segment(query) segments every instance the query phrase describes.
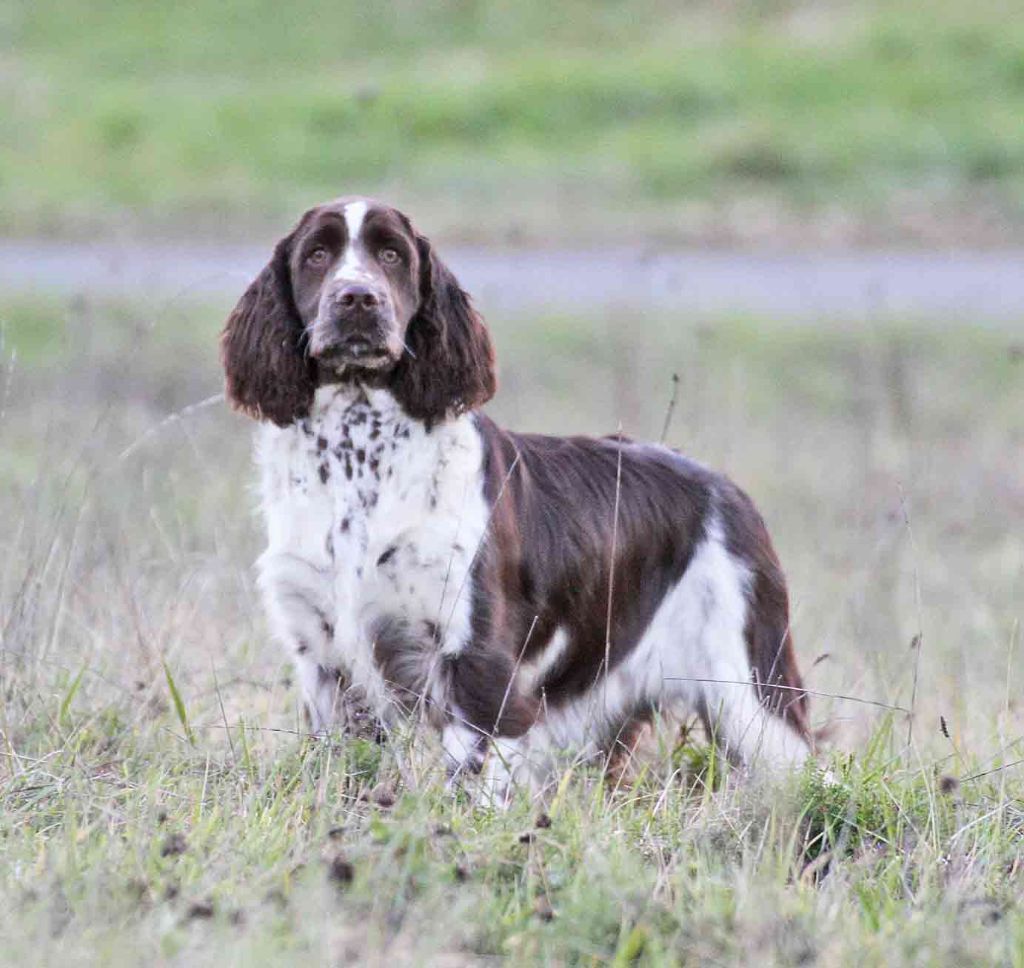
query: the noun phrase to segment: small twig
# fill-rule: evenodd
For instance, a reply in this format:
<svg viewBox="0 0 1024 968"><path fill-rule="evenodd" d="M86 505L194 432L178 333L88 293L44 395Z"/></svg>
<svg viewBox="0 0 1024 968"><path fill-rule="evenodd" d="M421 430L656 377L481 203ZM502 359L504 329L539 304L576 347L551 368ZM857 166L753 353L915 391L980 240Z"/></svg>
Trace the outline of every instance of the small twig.
<svg viewBox="0 0 1024 968"><path fill-rule="evenodd" d="M664 444L667 438L670 425L677 404L680 379L678 373L672 373L672 391L670 399L665 415L662 431L659 440L659 444Z"/></svg>
<svg viewBox="0 0 1024 968"><path fill-rule="evenodd" d="M227 729L227 722L225 709L217 674L216 667L211 657L210 663L214 681L214 685L223 722L226 729L227 737L233 762L237 768L237 757L230 729Z"/></svg>
<svg viewBox="0 0 1024 968"><path fill-rule="evenodd" d="M772 684L772 689L798 692L813 696L855 702L909 714L910 710L903 706L870 699L841 694L819 691L802 687L787 686L779 684ZM752 680L726 680L714 678L692 677L673 677L664 677L665 681L678 681L702 683L727 684L749 686L756 686Z"/></svg>
<svg viewBox="0 0 1024 968"><path fill-rule="evenodd" d="M908 536L910 540L912 554L915 597L915 605L917 617L917 631L912 641L912 647L915 653L914 658L911 702L908 717L907 747L911 745L912 741L919 677L920 658L922 649L923 638L921 593L917 562L918 558L916 544L911 526L905 491L898 483L901 507Z"/></svg>
<svg viewBox="0 0 1024 968"><path fill-rule="evenodd" d="M971 782L984 777L1024 764L1024 758L1022 758L992 769L977 773L965 778L961 779L961 783Z"/></svg>
<svg viewBox="0 0 1024 968"><path fill-rule="evenodd" d="M518 673L526 650L539 618L539 614L534 616L516 660L512 673L509 678L492 730L496 736L509 697L516 682Z"/></svg>
<svg viewBox="0 0 1024 968"><path fill-rule="evenodd" d="M0 400L0 424L4 422L14 380L14 374L17 356L16 348L12 347L3 383L3 391ZM0 359L6 353L6 322L0 322Z"/></svg>
<svg viewBox="0 0 1024 968"><path fill-rule="evenodd" d="M1006 803L1000 803L999 805L986 813L974 819L957 830L952 836L949 841L949 846L952 847L964 833L982 823L1003 812L1006 808Z"/></svg>
<svg viewBox="0 0 1024 968"><path fill-rule="evenodd" d="M125 461L150 439L168 426L177 422L199 411L224 401L225 397L224 393L218 393L165 416L162 420L148 429L118 455L117 462Z"/></svg>
<svg viewBox="0 0 1024 968"><path fill-rule="evenodd" d="M266 732L292 735L305 738L316 739L320 738L320 734L306 730L301 730L250 725L243 722L233 723L222 722L224 723L190 724L193 730L209 729L242 730L252 732Z"/></svg>
<svg viewBox="0 0 1024 968"><path fill-rule="evenodd" d="M1008 652L1006 678L1006 686L1003 711L1004 721L1008 718L1010 707L1011 688L1013 661L1016 641L1020 630L1019 620L1015 620L1009 643Z"/></svg>
<svg viewBox="0 0 1024 968"><path fill-rule="evenodd" d="M615 565L617 552L618 525L621 489L622 449L622 426L620 421L617 437L617 457L615 499L614 504L609 573L609 582L607 608L604 665L604 686L603 695L606 714L607 712L607 688L610 670L611 627L613 607Z"/></svg>

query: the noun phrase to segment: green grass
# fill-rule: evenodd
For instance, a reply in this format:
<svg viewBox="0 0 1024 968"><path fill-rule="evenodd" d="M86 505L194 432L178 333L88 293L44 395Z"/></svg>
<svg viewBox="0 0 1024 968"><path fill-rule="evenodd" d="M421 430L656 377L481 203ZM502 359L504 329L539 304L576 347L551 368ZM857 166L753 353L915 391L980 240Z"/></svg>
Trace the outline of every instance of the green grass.
<svg viewBox="0 0 1024 968"><path fill-rule="evenodd" d="M1020 706L1024 380L1020 347L1011 336L914 324L829 330L749 320L494 319L504 384L490 412L514 427L660 434L675 371L681 390L667 439L690 454L729 471L762 505L790 578L799 659L814 690L909 706L915 658L910 641L923 632L914 734L908 746L906 716L854 702L814 698L813 721L833 726L832 781L815 769L768 784L728 771L699 737L660 736L661 750L636 768L635 782L610 787L593 765L570 766L546 800L495 814L445 790L433 740L400 736L390 745L305 742L291 669L267 636L250 570L261 543L246 486L252 475L245 421L213 405L167 423L166 417L220 388L212 346L225 306L52 303L0 307L5 337L0 379L0 963L17 964L260 964L361 963L471 964L494 958L542 964L1024 964L1024 707Z"/></svg>
<svg viewBox="0 0 1024 968"><path fill-rule="evenodd" d="M596 241L647 236L676 240L780 237L806 244L810 239L1007 241L1020 229L1024 195L1024 24L1004 0L865 3L621 3L457 2L392 5L238 2L171 5L44 1L7 7L0 90L11 107L0 121L0 200L13 231L67 234L114 227L223 235L290 218L311 202L352 190L379 192L413 209L431 229L452 238Z"/></svg>
<svg viewBox="0 0 1024 968"><path fill-rule="evenodd" d="M84 963L257 964L396 960L403 964L470 963L479 957L510 956L520 963L669 964L696 961L793 964L846 962L855 951L870 964L1020 963L1024 922L1019 906L1024 811L995 776L946 792L931 767L909 767L882 747L840 770L838 786L801 776L770 798L738 783L710 793L699 775L662 770L617 793L603 788L594 771L576 769L538 827L539 808L520 803L503 815L478 810L449 795L430 772L418 775L414 791L402 786L398 767L388 751L368 767L343 749L314 745L274 748L259 734L234 731L234 754L211 731L196 749L155 726L140 733L97 721L95 712L68 719L57 752L41 764L26 759L5 789L5 911L0 937L9 963Z"/></svg>

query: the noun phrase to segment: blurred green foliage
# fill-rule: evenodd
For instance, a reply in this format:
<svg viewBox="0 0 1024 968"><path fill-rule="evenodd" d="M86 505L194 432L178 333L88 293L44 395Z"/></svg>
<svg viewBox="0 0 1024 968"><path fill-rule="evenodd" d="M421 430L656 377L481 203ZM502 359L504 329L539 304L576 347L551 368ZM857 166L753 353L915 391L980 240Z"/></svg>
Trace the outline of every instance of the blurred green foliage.
<svg viewBox="0 0 1024 968"><path fill-rule="evenodd" d="M894 198L929 216L983 199L1014 225L1024 214L1024 22L1002 0L851 2L696 3L456 0L434 4L240 0L170 4L38 0L1 9L0 93L11 108L0 116L0 209L7 213L8 231L61 233L144 222L187 234L288 218L307 203L351 189L384 193L429 214L435 226L489 239L508 234L571 238L615 228L628 235L708 233L731 201L755 198L775 211L812 213L834 208L865 224L894 223ZM890 225L897 236L921 227Z"/></svg>

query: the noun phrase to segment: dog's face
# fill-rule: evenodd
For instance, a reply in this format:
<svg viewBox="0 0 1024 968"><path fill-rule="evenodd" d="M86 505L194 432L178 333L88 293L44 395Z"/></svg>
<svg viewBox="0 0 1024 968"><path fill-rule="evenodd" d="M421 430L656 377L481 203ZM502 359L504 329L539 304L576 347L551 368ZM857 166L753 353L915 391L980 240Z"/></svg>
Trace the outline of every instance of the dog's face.
<svg viewBox="0 0 1024 968"><path fill-rule="evenodd" d="M493 395L495 384L493 349L485 326L456 279L404 213L366 198L348 197L307 210L293 231L277 243L272 258L242 296L222 332L221 349L228 401L247 414L285 426L309 413L317 386L351 379L389 389L409 415L430 424L481 405Z"/></svg>
<svg viewBox="0 0 1024 968"><path fill-rule="evenodd" d="M405 334L420 304L420 254L410 222L395 209L364 199L344 199L315 208L307 214L292 240L289 268L296 309L307 334L310 355L324 370L338 372L348 368L380 370L392 368L406 351Z"/></svg>

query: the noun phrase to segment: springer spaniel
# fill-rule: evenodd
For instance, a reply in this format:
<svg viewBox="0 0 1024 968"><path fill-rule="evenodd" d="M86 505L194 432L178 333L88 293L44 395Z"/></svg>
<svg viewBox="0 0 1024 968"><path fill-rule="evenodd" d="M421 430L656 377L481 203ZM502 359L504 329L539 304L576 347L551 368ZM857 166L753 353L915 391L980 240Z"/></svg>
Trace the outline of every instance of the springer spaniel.
<svg viewBox="0 0 1024 968"><path fill-rule="evenodd" d="M484 771L493 791L542 782L558 749L608 754L655 714L697 712L725 753L742 763L797 764L810 752L807 703L790 638L786 582L762 519L749 498L727 478L664 447L611 438L561 438L505 431L479 410L495 391L494 355L487 330L454 276L403 213L376 201L352 196L318 206L303 216L241 298L221 336L228 399L259 422L257 453L269 545L259 560L260 585L273 630L295 663L312 730L354 729L361 716L385 725L419 710L439 732L453 773Z"/></svg>

